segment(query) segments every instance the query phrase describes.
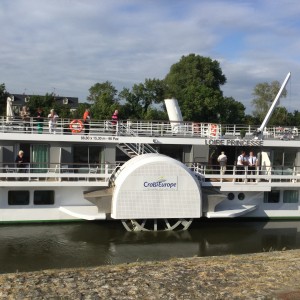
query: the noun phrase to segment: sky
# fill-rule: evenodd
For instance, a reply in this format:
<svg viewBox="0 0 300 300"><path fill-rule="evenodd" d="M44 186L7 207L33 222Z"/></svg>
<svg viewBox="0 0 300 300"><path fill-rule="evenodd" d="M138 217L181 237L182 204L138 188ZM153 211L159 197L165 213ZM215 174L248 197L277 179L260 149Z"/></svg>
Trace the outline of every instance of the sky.
<svg viewBox="0 0 300 300"><path fill-rule="evenodd" d="M135 84L143 83L146 78L164 79L173 64L178 63L181 57L193 53L218 61L227 81L221 88L225 96L232 97L245 105L247 114L254 110L250 103L254 97L252 93L256 84L265 82L270 83L276 80L282 83L290 71L291 78L287 86L288 96L280 103L290 111L300 110L300 2L296 0L275 1L269 0L95 0L0 0L0 84L4 83L7 91L14 94L44 95L49 92L61 96L78 97L80 102L86 102L90 87L97 83L108 81L120 92L124 87L130 88Z"/></svg>

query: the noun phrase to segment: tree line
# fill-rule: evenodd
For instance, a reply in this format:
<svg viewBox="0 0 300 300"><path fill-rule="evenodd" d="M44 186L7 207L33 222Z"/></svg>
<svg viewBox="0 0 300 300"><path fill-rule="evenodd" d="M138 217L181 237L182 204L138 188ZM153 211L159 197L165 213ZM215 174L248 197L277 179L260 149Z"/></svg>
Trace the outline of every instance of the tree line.
<svg viewBox="0 0 300 300"><path fill-rule="evenodd" d="M69 106L55 102L55 93L48 93L44 96L31 96L27 104L33 116L38 107L42 107L46 113L53 107L61 118L81 118L86 108L90 108L92 119L104 120L110 119L114 110L118 108L120 119L143 120L169 120L164 105L164 99L173 97L177 99L185 121L218 123L227 124L239 124L260 125L281 85L278 81L259 83L254 87L252 104L253 112L249 116L245 112L246 108L242 102L236 100L232 97L224 97L221 87L228 81L221 68L219 62L210 58L194 54L181 57L179 61L171 66L164 79L148 78L142 83L135 84L130 88L123 88L119 93L112 83L108 81L97 83L90 87L86 102L80 103L76 111L71 113ZM276 108L268 125L276 125L287 126L291 125L300 126L300 113L296 110L292 113L288 112L286 108L281 106ZM10 93L6 90L4 82L0 87L0 115L6 115L6 100ZM287 93L285 89L281 97L286 97Z"/></svg>

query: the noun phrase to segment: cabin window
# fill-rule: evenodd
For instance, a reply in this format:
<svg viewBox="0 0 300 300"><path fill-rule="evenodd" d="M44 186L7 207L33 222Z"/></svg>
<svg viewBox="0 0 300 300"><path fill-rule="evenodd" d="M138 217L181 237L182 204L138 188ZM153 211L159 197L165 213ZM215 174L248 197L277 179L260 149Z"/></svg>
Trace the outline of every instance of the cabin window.
<svg viewBox="0 0 300 300"><path fill-rule="evenodd" d="M298 203L298 190L285 190L283 194L283 203Z"/></svg>
<svg viewBox="0 0 300 300"><path fill-rule="evenodd" d="M104 151L104 147L94 146L74 146L73 153L74 151L74 163L79 164L80 164L79 167L85 167L91 164L104 164L105 162Z"/></svg>
<svg viewBox="0 0 300 300"><path fill-rule="evenodd" d="M275 191L265 192L264 195L264 203L279 203L280 197L280 191L278 190L273 190Z"/></svg>
<svg viewBox="0 0 300 300"><path fill-rule="evenodd" d="M293 150L288 151L280 150L274 150L273 155L273 165L279 167L277 166L287 167L291 168L295 163L296 157L297 152Z"/></svg>
<svg viewBox="0 0 300 300"><path fill-rule="evenodd" d="M229 193L227 197L229 201L230 200L232 200L236 197L235 196L233 193Z"/></svg>
<svg viewBox="0 0 300 300"><path fill-rule="evenodd" d="M40 191L34 191L34 205L53 205L54 203L54 191L50 190L42 190Z"/></svg>
<svg viewBox="0 0 300 300"><path fill-rule="evenodd" d="M8 191L8 205L29 205L30 196L29 191L19 190L17 191Z"/></svg>
<svg viewBox="0 0 300 300"><path fill-rule="evenodd" d="M239 193L238 196L239 201L240 200L244 200L245 196L245 194L243 193Z"/></svg>

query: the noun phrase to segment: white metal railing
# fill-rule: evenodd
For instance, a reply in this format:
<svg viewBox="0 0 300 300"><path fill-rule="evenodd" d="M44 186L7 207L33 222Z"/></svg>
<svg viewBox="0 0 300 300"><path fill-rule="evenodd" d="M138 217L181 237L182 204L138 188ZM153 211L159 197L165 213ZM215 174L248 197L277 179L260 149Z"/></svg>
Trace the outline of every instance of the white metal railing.
<svg viewBox="0 0 300 300"><path fill-rule="evenodd" d="M9 181L13 180L26 181L36 180L39 181L68 181L72 180L81 181L98 181L109 182L110 178L114 171L118 166L118 164L101 164L97 165L91 164L80 165L72 164L51 164L51 166L43 166L43 164L25 164L18 167L13 163L10 164L4 164L0 166L0 180Z"/></svg>
<svg viewBox="0 0 300 300"><path fill-rule="evenodd" d="M60 119L59 117L53 129L53 133L64 135L72 134L81 135L113 135L134 136L150 136L157 137L166 136L191 137L232 139L233 138L242 138L251 139L255 137L258 127L253 125L235 125L210 123L155 121L142 121L120 120L116 126L108 120L99 121L95 120L91 120L89 127L89 132L85 134L84 125L79 125L78 129L73 130L70 126L72 119ZM0 117L0 133L19 133L34 134L38 133L43 134L50 134L47 118L44 118L44 122L40 122L35 118L30 118L30 121L25 122L18 117L8 121L6 117ZM275 126L271 127L266 127L263 133L264 138L269 139L293 139L299 136L299 131L300 127L288 126Z"/></svg>
<svg viewBox="0 0 300 300"><path fill-rule="evenodd" d="M281 182L300 183L300 167L265 166L261 167L257 167L250 170L247 165L244 168L240 169L235 166L227 166L225 173L222 173L219 166L211 166L203 165L196 163L191 163L186 165L194 172L198 179L202 182L212 181L221 182L239 182L243 183L254 182L270 182L268 183Z"/></svg>

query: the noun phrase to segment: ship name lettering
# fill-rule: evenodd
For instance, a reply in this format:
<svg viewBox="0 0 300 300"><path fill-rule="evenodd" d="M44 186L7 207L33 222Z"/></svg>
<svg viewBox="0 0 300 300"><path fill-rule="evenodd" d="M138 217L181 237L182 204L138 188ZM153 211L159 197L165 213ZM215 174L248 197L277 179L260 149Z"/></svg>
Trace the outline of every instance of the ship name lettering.
<svg viewBox="0 0 300 300"><path fill-rule="evenodd" d="M205 143L207 145L225 145L225 140L221 139L211 139L207 140L206 138Z"/></svg>
<svg viewBox="0 0 300 300"><path fill-rule="evenodd" d="M231 146L263 146L263 141L261 140L250 140L232 139L228 139L230 140L226 140L226 145Z"/></svg>
<svg viewBox="0 0 300 300"><path fill-rule="evenodd" d="M217 145L236 146L263 146L263 141L261 140L251 140L233 139L205 139L205 145Z"/></svg>

